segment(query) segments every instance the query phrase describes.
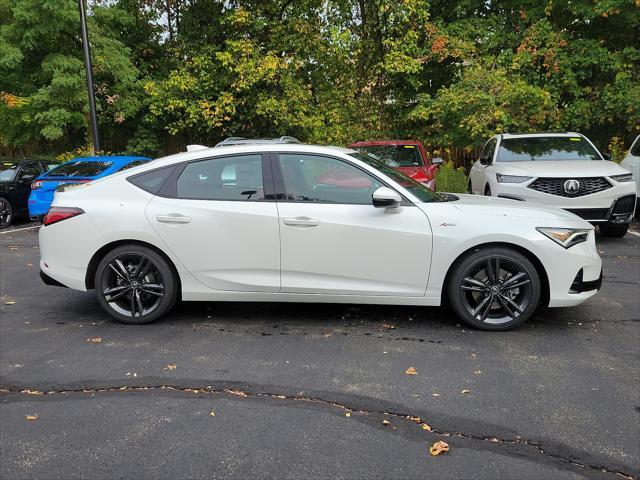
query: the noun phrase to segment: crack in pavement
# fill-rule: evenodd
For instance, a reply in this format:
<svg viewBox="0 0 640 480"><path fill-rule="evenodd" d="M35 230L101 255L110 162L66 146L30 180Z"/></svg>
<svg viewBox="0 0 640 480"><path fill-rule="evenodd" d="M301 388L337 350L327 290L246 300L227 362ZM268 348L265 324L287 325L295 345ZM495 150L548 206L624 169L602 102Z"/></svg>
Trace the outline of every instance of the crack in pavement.
<svg viewBox="0 0 640 480"><path fill-rule="evenodd" d="M637 480L640 474L627 472L625 467L606 466L604 462L589 462L579 457L590 457L589 453L576 451L565 445L557 443L548 447L543 442L524 438L518 435L509 438L499 435L486 435L462 431L428 423L423 416L404 412L398 409L399 405L388 405L389 408L369 408L365 406L359 406L346 400L331 400L303 392L293 393L275 393L269 389L265 390L233 382L213 381L211 385L197 386L188 386L166 383L145 383L145 379L137 379L137 385L130 380L125 383L108 386L73 386L56 388L30 387L10 385L0 385L0 404L9 401L20 401L26 396L36 399L45 399L70 394L91 395L109 393L122 394L120 393L170 392L203 395L223 395L243 398L270 399L280 401L298 402L310 405L321 405L364 417L373 416L392 418L419 425L421 429L443 437L452 437L475 443L480 449L498 448L501 453L513 456L524 457L538 463L541 459L554 460L557 467L559 462L574 471L589 471L610 474L624 479ZM564 450L568 453L553 452L553 447L559 450ZM399 434L393 426L389 431ZM384 424L376 419L378 426ZM351 399L362 398L350 395ZM11 394L17 398L11 399Z"/></svg>

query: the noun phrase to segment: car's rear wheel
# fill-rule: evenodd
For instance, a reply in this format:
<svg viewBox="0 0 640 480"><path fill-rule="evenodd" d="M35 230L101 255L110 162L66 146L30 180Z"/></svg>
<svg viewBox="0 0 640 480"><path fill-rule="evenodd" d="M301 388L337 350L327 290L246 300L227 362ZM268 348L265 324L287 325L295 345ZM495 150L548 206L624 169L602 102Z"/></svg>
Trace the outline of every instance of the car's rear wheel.
<svg viewBox="0 0 640 480"><path fill-rule="evenodd" d="M627 233L629 226L627 223L619 224L607 222L599 224L599 228L600 232L603 236L610 237L616 237L618 238L623 237Z"/></svg>
<svg viewBox="0 0 640 480"><path fill-rule="evenodd" d="M13 210L11 204L8 199L4 198L5 197L0 197L0 229L6 228L11 225L13 217Z"/></svg>
<svg viewBox="0 0 640 480"><path fill-rule="evenodd" d="M139 245L123 245L109 252L100 262L96 270L94 283L99 303L112 317L123 323L140 324L153 322L168 312L176 302L178 290L176 275L173 269L165 259L153 250Z"/></svg>
<svg viewBox="0 0 640 480"><path fill-rule="evenodd" d="M541 295L541 284L540 277L535 267L524 255L513 249L505 247L492 247L476 250L468 254L457 263L451 273L446 287L450 306L462 321L478 329L495 331L508 330L522 324L532 316L538 306Z"/></svg>

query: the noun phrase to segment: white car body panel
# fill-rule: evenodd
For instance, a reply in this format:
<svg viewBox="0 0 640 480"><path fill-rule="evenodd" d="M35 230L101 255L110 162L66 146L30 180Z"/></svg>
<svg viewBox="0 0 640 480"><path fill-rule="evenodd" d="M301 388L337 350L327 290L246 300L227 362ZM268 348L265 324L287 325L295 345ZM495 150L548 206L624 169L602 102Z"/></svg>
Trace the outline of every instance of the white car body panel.
<svg viewBox="0 0 640 480"><path fill-rule="evenodd" d="M627 170L633 174L636 187L636 192L637 196L640 196L640 155L636 154L634 155L632 152L640 153L640 134L635 140L632 145L628 153L625 157L620 164L623 168Z"/></svg>
<svg viewBox="0 0 640 480"><path fill-rule="evenodd" d="M180 279L182 300L320 302L414 305L440 305L446 274L459 255L479 245L503 243L519 247L538 259L549 281L550 306L575 306L595 294L597 290L576 294L568 291L578 270L583 269L585 281L597 280L602 270L592 231L587 242L565 249L535 230L541 226L593 228L576 216L556 208L502 199L462 195L454 202L422 203L407 190L369 165L347 155L350 150L304 145L284 145L280 144L217 148L174 155L54 195L53 206L80 207L87 213L40 228L41 268L46 275L71 288L87 290L87 272L94 254L118 242L142 242L161 250L174 265ZM370 205L343 205L307 203L191 200L163 198L146 192L127 181L128 177L167 165L224 154L266 151L286 151L322 154L341 158L374 175L401 194L410 204L393 209L376 208ZM298 217L320 220L315 227L285 225L283 220ZM155 217L174 214L190 217L189 223L158 223Z"/></svg>
<svg viewBox="0 0 640 480"><path fill-rule="evenodd" d="M617 182L610 177L630 172L614 162L603 160L572 160L500 162L498 156L501 139L498 135L491 165L483 165L479 160L475 162L470 172L470 183L473 194L484 195L488 186L492 196L499 196L554 206L564 209L609 209L615 200L626 195L636 194L636 188L633 182ZM542 192L528 187L539 177L548 178L565 178L578 180L589 177L604 177L613 186L597 193L574 197L559 196ZM532 177L521 183L501 183L497 181L496 174ZM525 135L530 137L541 136L578 136L577 134L555 134ZM606 221L605 217L589 219L591 221ZM509 138L520 137L517 135L505 135L501 137Z"/></svg>

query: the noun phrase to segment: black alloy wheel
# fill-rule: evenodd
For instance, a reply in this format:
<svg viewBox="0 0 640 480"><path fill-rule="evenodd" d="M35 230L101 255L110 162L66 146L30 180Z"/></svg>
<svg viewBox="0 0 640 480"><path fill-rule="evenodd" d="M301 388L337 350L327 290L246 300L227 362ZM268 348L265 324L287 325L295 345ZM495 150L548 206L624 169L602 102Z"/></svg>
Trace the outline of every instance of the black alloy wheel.
<svg viewBox="0 0 640 480"><path fill-rule="evenodd" d="M518 252L507 248L498 247L474 251L462 260L455 268L451 276L448 288L449 299L452 307L463 321L472 326L486 330L507 330L523 323L533 314L538 305L541 293L540 278L535 268L528 259Z"/></svg>
<svg viewBox="0 0 640 480"><path fill-rule="evenodd" d="M6 228L11 225L13 217L13 210L11 204L8 199L4 198L5 197L0 197L0 229Z"/></svg>
<svg viewBox="0 0 640 480"><path fill-rule="evenodd" d="M175 304L177 294L176 281L173 270L164 258L152 250L142 246L132 245L117 248L104 257L98 266L95 279L96 292L100 303L109 314L121 322L138 324L151 322L163 315Z"/></svg>

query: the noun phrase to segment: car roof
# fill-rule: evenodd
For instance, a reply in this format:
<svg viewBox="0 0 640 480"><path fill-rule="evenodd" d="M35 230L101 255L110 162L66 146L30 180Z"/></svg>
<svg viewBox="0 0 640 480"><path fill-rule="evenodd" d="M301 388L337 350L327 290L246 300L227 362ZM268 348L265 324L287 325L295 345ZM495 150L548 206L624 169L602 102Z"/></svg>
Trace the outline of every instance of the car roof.
<svg viewBox="0 0 640 480"><path fill-rule="evenodd" d="M496 135L503 138L524 138L547 137L574 137L578 136L582 137L581 133L571 132L538 132L534 133L505 133Z"/></svg>

